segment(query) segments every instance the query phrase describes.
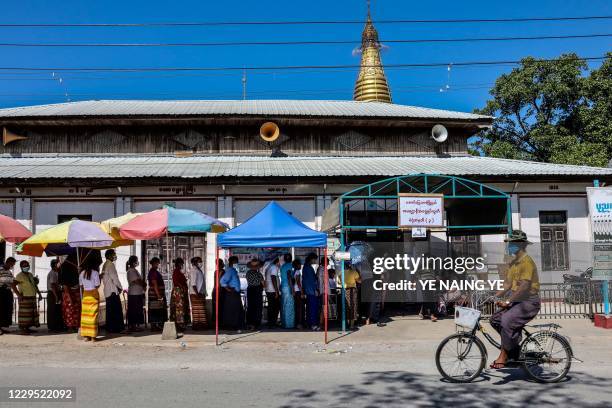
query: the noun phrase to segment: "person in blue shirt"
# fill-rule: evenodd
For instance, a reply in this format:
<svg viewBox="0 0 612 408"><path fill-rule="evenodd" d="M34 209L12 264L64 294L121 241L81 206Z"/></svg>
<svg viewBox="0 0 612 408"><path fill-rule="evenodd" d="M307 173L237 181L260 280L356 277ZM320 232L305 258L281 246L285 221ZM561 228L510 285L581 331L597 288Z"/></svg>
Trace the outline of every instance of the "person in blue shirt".
<svg viewBox="0 0 612 408"><path fill-rule="evenodd" d="M315 331L320 330L319 324L319 303L318 282L316 274L312 264L316 262L317 256L313 252L306 257L304 265L302 269L302 290L306 296L307 304L307 322L311 329Z"/></svg>
<svg viewBox="0 0 612 408"><path fill-rule="evenodd" d="M280 276L281 274L281 297L282 301L281 316L281 320L283 328L290 329L295 327L294 287L293 271L292 260L292 255L289 253L285 253L283 257L284 264L281 267Z"/></svg>
<svg viewBox="0 0 612 408"><path fill-rule="evenodd" d="M239 276L235 266L238 262L238 258L235 256L231 256L228 261L228 266L220 280L220 285L225 294L222 298L223 305L222 310L223 315L221 320L226 328L233 330L236 330L239 334L243 326L244 317L244 313L241 296L241 288Z"/></svg>

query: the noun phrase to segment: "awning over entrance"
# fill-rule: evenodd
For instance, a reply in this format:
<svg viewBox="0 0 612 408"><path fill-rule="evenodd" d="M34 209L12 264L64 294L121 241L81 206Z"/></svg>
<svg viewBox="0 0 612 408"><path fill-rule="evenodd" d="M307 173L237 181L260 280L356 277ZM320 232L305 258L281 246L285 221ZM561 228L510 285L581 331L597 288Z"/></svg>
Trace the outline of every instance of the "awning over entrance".
<svg viewBox="0 0 612 408"><path fill-rule="evenodd" d="M422 199L436 197L440 197L439 202L443 209L443 225L435 228L446 230L448 235L489 234L505 233L511 229L510 196L494 187L459 177L433 174L415 174L386 179L357 188L342 195L323 213L322 224L322 231L332 231L338 228L348 230L371 229L409 229L404 225L400 225L399 218L400 209L399 205L400 197L418 197Z"/></svg>

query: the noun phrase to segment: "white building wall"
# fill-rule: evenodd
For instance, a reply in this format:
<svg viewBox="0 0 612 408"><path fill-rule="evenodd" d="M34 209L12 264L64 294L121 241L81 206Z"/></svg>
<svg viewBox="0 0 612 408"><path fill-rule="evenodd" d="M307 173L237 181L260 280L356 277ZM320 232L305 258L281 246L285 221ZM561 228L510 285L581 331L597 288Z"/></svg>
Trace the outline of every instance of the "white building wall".
<svg viewBox="0 0 612 408"><path fill-rule="evenodd" d="M65 188L41 187L42 194L38 194L38 189L33 189L32 194L35 198L14 198L5 192L0 200L0 213L15 217L37 232L56 224L58 214L83 215L91 214L94 221L99 221L129 212L142 212L159 208L168 202L174 203L177 208L187 208L207 213L220 219L233 227L245 221L273 199L307 225L319 229L321 215L333 197L326 193L322 185L287 186L288 192L295 196L280 196L267 192L270 186L247 186L231 185L225 191L222 186L196 186L193 190L203 198L194 197L188 198L162 194L161 187L140 187L124 188L122 193L116 189L94 191L99 197L71 196ZM559 194L552 194L540 183L522 183L517 187L510 184L503 186L504 191L512 191L512 211L513 227L525 230L531 240L539 246L539 211L562 210L568 212L568 237L571 242L589 242L590 238L586 197L575 193L583 193L586 184L577 183L559 184ZM206 250L207 284L210 293L213 287L216 234L208 234ZM118 248L118 268L124 284L124 265L130 254L141 255L140 242L135 247ZM34 270L41 279L41 289L45 289L49 258L37 258ZM572 268L582 262L587 266L590 262L590 255L570 248ZM502 242L504 235L482 236L481 243ZM333 186L335 195L356 186ZM9 244L7 256L13 252ZM552 278L551 273L542 280ZM143 266L146 271L146 262L142 261Z"/></svg>
<svg viewBox="0 0 612 408"><path fill-rule="evenodd" d="M534 243L534 259L537 265L541 267L540 240L540 232L539 211L567 211L567 238L569 242L569 251L570 271L540 271L540 277L543 282L557 282L562 281L561 274L566 273L575 274L576 269L585 269L592 264L592 256L588 242L591 242L587 201L586 197L558 197L554 196L540 197L524 197L520 198L521 220L521 228L528 236L529 240Z"/></svg>

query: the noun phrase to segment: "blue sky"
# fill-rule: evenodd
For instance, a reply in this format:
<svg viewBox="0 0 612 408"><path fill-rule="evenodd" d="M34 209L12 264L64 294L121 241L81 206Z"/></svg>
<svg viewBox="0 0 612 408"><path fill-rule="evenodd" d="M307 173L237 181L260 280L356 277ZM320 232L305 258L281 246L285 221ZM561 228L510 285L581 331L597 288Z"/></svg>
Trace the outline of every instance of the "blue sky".
<svg viewBox="0 0 612 408"><path fill-rule="evenodd" d="M147 0L101 1L63 0L54 2L21 0L4 4L0 18L1 23L110 23L272 20L328 20L363 19L365 15L365 0L303 1L173 1ZM147 67L329 65L357 64L360 57L352 52L356 45L283 46L184 48L0 48L3 67ZM71 100L108 99L240 99L242 95L241 72L128 74L106 73L61 73L62 83L52 80L50 73L13 73L0 70L0 107L65 102L67 91ZM359 40L362 27L358 25L310 26L255 26L156 28L72 28L65 29L0 28L0 42L189 42L319 40ZM437 1L373 0L373 19L440 19L534 17L612 15L612 2L607 0L579 1ZM451 68L450 79L446 68L388 69L387 73L395 103L468 111L484 105L489 87L500 74L511 70L509 66ZM383 50L383 61L387 64L472 61L477 60L516 60L528 55L550 58L565 52L576 52L582 56L599 56L612 49L610 37L594 39L438 44L392 44ZM594 21L505 24L403 25L387 24L377 26L382 42L387 39L553 35L611 33L610 20ZM351 99L356 71L337 71L248 73L247 94L250 99ZM440 92L448 84L451 91Z"/></svg>

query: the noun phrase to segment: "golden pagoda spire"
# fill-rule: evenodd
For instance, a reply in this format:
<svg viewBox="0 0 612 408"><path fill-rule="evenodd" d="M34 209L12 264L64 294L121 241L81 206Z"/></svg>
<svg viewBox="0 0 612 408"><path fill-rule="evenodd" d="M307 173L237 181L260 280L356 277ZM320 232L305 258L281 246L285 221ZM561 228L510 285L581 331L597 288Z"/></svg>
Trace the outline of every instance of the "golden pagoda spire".
<svg viewBox="0 0 612 408"><path fill-rule="evenodd" d="M362 35L360 72L356 81L353 99L359 101L371 101L392 103L391 94L384 71L380 54L381 45L378 38L378 34L372 22L370 11L370 1L367 1L368 10L367 19Z"/></svg>

